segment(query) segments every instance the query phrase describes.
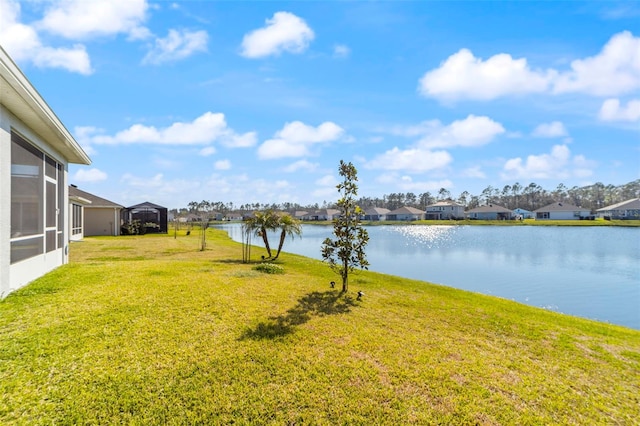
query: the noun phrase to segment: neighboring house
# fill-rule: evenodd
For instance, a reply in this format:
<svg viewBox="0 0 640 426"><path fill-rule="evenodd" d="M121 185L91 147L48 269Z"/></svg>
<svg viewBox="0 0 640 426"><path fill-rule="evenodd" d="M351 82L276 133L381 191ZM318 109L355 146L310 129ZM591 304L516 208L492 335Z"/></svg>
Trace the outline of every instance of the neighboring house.
<svg viewBox="0 0 640 426"><path fill-rule="evenodd" d="M77 211L83 216L84 228L83 236L115 236L120 235L121 219L121 214L123 206L103 198L79 189L74 185L69 185L69 191L70 201L73 205L73 212L71 220L75 223L80 223L74 215ZM88 200L90 202L82 205L76 201L80 199Z"/></svg>
<svg viewBox="0 0 640 426"><path fill-rule="evenodd" d="M304 220L302 219L310 213L306 211L305 211L296 211L291 215L295 218L299 220Z"/></svg>
<svg viewBox="0 0 640 426"><path fill-rule="evenodd" d="M302 220L309 221L328 221L332 220L337 217L341 214L340 210L334 209L319 209L321 210L316 210L308 213L302 216Z"/></svg>
<svg viewBox="0 0 640 426"><path fill-rule="evenodd" d="M69 205L67 184L69 163L90 165L90 159L53 111L6 52L0 46L0 298L63 264L68 263L69 219Z"/></svg>
<svg viewBox="0 0 640 426"><path fill-rule="evenodd" d="M532 212L521 208L517 208L513 210L513 211L517 218L518 216L524 219L530 219L535 217L535 214Z"/></svg>
<svg viewBox="0 0 640 426"><path fill-rule="evenodd" d="M489 204L489 205L477 207L466 212L466 216L471 219L486 220L509 220L513 219L514 215L513 211L501 206L493 204Z"/></svg>
<svg viewBox="0 0 640 426"><path fill-rule="evenodd" d="M393 221L408 221L423 220L425 212L416 208L410 207L401 207L392 211L388 212L386 216L386 220Z"/></svg>
<svg viewBox="0 0 640 426"><path fill-rule="evenodd" d="M389 209L376 207L372 207L365 210L364 215L364 220L371 221L382 221L387 220L387 215L390 211Z"/></svg>
<svg viewBox="0 0 640 426"><path fill-rule="evenodd" d="M442 200L444 201L439 201L426 207L425 219L430 220L439 220L463 218L464 216L464 206L455 202L451 200Z"/></svg>
<svg viewBox="0 0 640 426"><path fill-rule="evenodd" d="M91 201L84 197L71 194L71 186L69 189L69 214L70 230L69 241L81 241L84 237L84 218L85 214L84 207L91 204Z"/></svg>
<svg viewBox="0 0 640 426"><path fill-rule="evenodd" d="M606 217L612 219L631 219L640 220L640 198L634 198L596 210L597 217Z"/></svg>
<svg viewBox="0 0 640 426"><path fill-rule="evenodd" d="M146 202L125 208L122 212L122 216L123 224L134 223L132 222L139 219L141 226L145 228L144 232L167 233L168 231L168 209L150 202Z"/></svg>
<svg viewBox="0 0 640 426"><path fill-rule="evenodd" d="M583 218L587 218L591 215L590 210L567 203L561 202L555 202L534 211L536 220L578 220Z"/></svg>

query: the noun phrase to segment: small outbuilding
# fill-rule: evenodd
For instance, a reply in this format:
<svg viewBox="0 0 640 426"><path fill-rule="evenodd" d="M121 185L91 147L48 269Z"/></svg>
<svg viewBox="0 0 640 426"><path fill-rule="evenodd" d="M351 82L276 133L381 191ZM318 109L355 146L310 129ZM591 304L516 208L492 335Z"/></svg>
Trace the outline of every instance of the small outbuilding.
<svg viewBox="0 0 640 426"><path fill-rule="evenodd" d="M132 224L137 220L139 224L141 233L168 233L168 208L160 206L147 201L136 205L125 208L122 212L123 230L128 229L128 225ZM129 233L126 231L122 233Z"/></svg>
<svg viewBox="0 0 640 426"><path fill-rule="evenodd" d="M523 219L530 219L535 217L535 214L531 211L525 209L519 208L512 210L516 217L519 217Z"/></svg>

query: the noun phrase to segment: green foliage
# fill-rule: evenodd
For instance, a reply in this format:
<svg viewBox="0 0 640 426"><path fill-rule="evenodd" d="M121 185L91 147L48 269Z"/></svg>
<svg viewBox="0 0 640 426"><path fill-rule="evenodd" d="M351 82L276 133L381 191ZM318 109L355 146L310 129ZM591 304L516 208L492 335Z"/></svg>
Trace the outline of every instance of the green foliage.
<svg viewBox="0 0 640 426"><path fill-rule="evenodd" d="M261 263L253 267L254 270L269 274L284 274L284 269L282 266L271 263Z"/></svg>
<svg viewBox="0 0 640 426"><path fill-rule="evenodd" d="M263 212L255 212L253 217L246 219L243 225L245 232L249 234L253 233L257 236L262 238L264 244L267 251L267 259L271 258L272 256L270 245L268 239L268 231L275 231L278 227L281 218L272 210L267 210Z"/></svg>
<svg viewBox="0 0 640 426"><path fill-rule="evenodd" d="M292 239L295 235L300 236L302 233L302 226L300 221L294 218L287 214L279 216L277 227L281 232L279 244L278 248L277 253L274 259L277 259L279 256L285 241L286 236L291 236Z"/></svg>
<svg viewBox="0 0 640 426"><path fill-rule="evenodd" d="M321 249L323 260L327 262L332 270L340 275L342 279L342 291L347 292L349 274L357 268L368 269L369 263L366 258L365 248L369 240L368 232L361 226L360 218L364 213L356 203L357 189L357 171L351 162L346 163L341 159L339 167L339 174L343 177L343 181L336 186L338 190L340 197L336 204L341 212L340 216L333 221L335 239L327 238L323 243Z"/></svg>
<svg viewBox="0 0 640 426"><path fill-rule="evenodd" d="M273 231L280 230L281 232L279 243L276 255L273 259L277 259L279 256L287 236L291 236L292 238L296 235L300 236L302 232L301 222L286 214L279 214L271 210L267 210L263 212L255 212L254 216L245 220L242 227L243 237L243 262L247 262L250 257L250 242L252 234L262 238L268 255L265 259L272 259L272 254L267 235L268 231Z"/></svg>

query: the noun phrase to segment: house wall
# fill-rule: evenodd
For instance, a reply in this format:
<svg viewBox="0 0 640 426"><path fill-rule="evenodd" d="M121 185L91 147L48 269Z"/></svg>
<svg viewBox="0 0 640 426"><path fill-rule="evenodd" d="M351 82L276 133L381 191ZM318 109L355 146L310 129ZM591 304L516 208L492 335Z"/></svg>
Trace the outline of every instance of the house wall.
<svg viewBox="0 0 640 426"><path fill-rule="evenodd" d="M54 250L30 258L11 264L11 133L12 129L23 136L29 143L62 165L62 182L58 182L57 185L62 185L62 198L68 201L68 189L66 183L68 179L68 164L65 158L37 135L24 123L2 105L0 105L0 298L61 265L68 262L68 206L65 200L59 208L58 214L63 214L62 229L62 245L56 245ZM39 212L44 217L44 208Z"/></svg>
<svg viewBox="0 0 640 426"><path fill-rule="evenodd" d="M585 217L589 216L589 212L580 212L580 216L575 215L573 211L556 211L552 212L549 212L549 218L541 218L540 215L541 212L536 213L536 219L539 220L576 220L580 217Z"/></svg>
<svg viewBox="0 0 640 426"><path fill-rule="evenodd" d="M393 220L404 221L409 221L420 220L422 219L421 215L407 214L398 214L394 216L397 217Z"/></svg>
<svg viewBox="0 0 640 426"><path fill-rule="evenodd" d="M87 206L84 210L84 236L110 236L119 235L120 231L120 209L110 208L92 208Z"/></svg>
<svg viewBox="0 0 640 426"><path fill-rule="evenodd" d="M497 212L480 212L476 213L471 213L470 217L474 219L483 220L497 220L498 216Z"/></svg>

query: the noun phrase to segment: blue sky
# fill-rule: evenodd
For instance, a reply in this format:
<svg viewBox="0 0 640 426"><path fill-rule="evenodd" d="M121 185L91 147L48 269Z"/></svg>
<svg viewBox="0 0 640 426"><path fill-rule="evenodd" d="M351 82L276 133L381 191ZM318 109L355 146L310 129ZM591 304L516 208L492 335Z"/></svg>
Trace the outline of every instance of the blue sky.
<svg viewBox="0 0 640 426"><path fill-rule="evenodd" d="M295 202L303 204L335 200L339 160L352 161L359 171L360 195L373 197L394 192L435 193L444 187L455 197L465 190L477 195L489 185L498 188L518 182L524 186L532 182L552 191L560 182L569 187L600 182L617 185L640 178L640 5L636 2L281 2L25 0L0 0L0 42L93 160L90 166L70 165L70 182L89 192L128 206L146 200L173 208L204 199L237 204Z"/></svg>

